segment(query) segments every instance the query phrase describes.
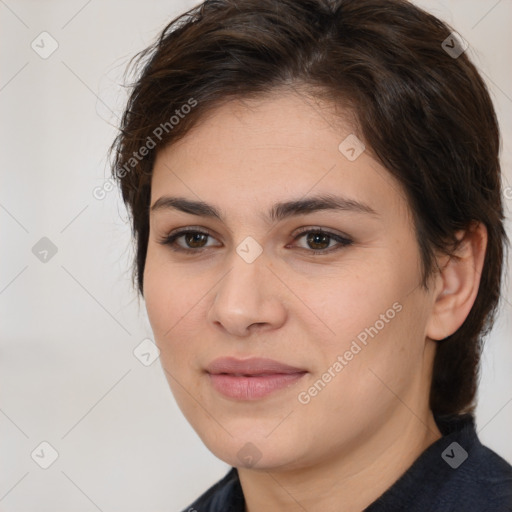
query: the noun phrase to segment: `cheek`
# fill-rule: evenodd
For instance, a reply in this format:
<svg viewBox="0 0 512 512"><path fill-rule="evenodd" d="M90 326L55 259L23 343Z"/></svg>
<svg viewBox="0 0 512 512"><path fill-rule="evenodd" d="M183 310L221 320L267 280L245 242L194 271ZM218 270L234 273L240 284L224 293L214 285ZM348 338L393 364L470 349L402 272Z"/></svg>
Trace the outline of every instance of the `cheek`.
<svg viewBox="0 0 512 512"><path fill-rule="evenodd" d="M370 410L383 411L397 402L396 396L406 397L421 376L425 362L425 331L426 318L421 293L413 293L398 301L392 296L384 294L379 296L381 300L374 299L371 305L364 301L354 310L344 317L348 330L342 333L343 326L340 321L338 344L330 344L327 350L329 354L327 367L331 366L341 355L343 359L343 369L331 390L336 402L349 410L358 411L357 415L371 415Z"/></svg>
<svg viewBox="0 0 512 512"><path fill-rule="evenodd" d="M169 281L170 276L163 271L161 266L153 255L149 247L145 265L143 282L144 286L144 298L149 320L153 331L156 337L159 338L162 332L172 326L172 315L174 310L172 302L171 288Z"/></svg>
<svg viewBox="0 0 512 512"><path fill-rule="evenodd" d="M328 328L326 339L328 346L336 350L343 348L359 335L361 340L364 341L366 329L370 329L377 322L377 331L385 331L396 315L396 311L392 305L402 299L394 274L368 268L355 272L340 274L324 282L322 286L310 286L306 293L307 303L313 304L311 308L318 312L318 316ZM384 315L385 322L380 318Z"/></svg>
<svg viewBox="0 0 512 512"><path fill-rule="evenodd" d="M337 335L323 340L323 350L318 343L316 374L302 391L312 397L309 405L304 406L303 412L316 410L327 412L333 420L326 427L326 436L351 438L365 425L375 425L379 418L387 417L395 407L400 407L399 395L405 400L410 390L415 388L418 370L422 366L423 346L418 325L418 318L414 313L415 305L409 300L399 304L384 293L379 300L374 296L371 303L360 300L356 308L349 300L339 303L338 323L333 325ZM316 425L315 415L311 414L311 421ZM381 312L387 321L380 319Z"/></svg>
<svg viewBox="0 0 512 512"><path fill-rule="evenodd" d="M185 273L174 268L170 268L168 264L155 256L148 249L148 255L144 272L144 296L148 318L158 346L165 361L168 352L172 352L175 356L179 355L179 351L191 346L189 338L186 343L180 343L180 333L187 322L190 314L194 314L194 308L199 307L199 302L202 295L201 290L196 290L197 286Z"/></svg>
<svg viewBox="0 0 512 512"><path fill-rule="evenodd" d="M195 401L190 399L190 394L199 398L197 383L194 378L197 354L201 352L201 336L193 330L197 322L193 322L193 314L197 315L198 301L202 294L194 292L190 282L180 273L166 269L164 265L155 265L153 260L146 266L144 282L146 308L156 344L160 351L160 364L173 395L184 415L191 424L197 412L194 408Z"/></svg>
<svg viewBox="0 0 512 512"><path fill-rule="evenodd" d="M323 324L329 327L321 342L316 344L319 364L316 369L321 373L330 368L341 355L346 362L341 373L343 377L337 380L337 394L350 389L352 396L380 396L381 385L372 370L385 381L399 383L412 367L421 364L424 339L425 316L423 312L424 299L417 284L419 278L413 265L398 265L396 260L386 262L385 255L377 261L369 262L355 272L340 273L329 281L328 288L310 287L307 293L313 309L318 312ZM310 323L308 330L312 335Z"/></svg>

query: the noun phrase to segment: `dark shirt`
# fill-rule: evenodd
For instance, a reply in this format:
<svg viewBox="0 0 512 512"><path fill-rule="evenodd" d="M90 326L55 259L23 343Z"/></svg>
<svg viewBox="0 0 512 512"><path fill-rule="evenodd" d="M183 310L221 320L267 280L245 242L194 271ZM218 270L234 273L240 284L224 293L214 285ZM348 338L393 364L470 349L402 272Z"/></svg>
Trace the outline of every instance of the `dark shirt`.
<svg viewBox="0 0 512 512"><path fill-rule="evenodd" d="M512 512L512 466L493 451L481 444L475 429L474 417L469 414L456 417L434 417L443 436L427 448L390 488L379 497L362 512L395 512L399 511L418 512ZM183 512L245 512L245 502L237 470L234 466L226 475L203 494ZM340 504L340 512L344 508Z"/></svg>

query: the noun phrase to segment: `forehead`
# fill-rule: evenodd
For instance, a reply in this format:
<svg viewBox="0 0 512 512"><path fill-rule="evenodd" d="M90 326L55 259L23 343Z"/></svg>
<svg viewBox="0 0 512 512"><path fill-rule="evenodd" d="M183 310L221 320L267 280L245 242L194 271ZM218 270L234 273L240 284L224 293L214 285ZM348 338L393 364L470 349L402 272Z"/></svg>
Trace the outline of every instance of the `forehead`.
<svg viewBox="0 0 512 512"><path fill-rule="evenodd" d="M262 206L281 201L285 197L305 197L309 194L341 193L345 196L374 206L375 210L393 207L408 210L401 186L389 172L373 158L371 151L354 132L352 116L341 111L332 104L293 92L269 95L255 100L233 100L209 112L182 139L158 152L153 171L151 198L152 205L164 192L197 200L202 199L234 207L257 203ZM347 144L356 150L347 153Z"/></svg>

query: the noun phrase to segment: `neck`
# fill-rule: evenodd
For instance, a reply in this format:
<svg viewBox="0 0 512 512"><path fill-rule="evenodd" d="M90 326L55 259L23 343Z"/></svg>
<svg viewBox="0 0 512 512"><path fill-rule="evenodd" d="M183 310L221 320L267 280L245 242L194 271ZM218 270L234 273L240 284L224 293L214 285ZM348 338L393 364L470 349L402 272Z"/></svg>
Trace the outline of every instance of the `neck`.
<svg viewBox="0 0 512 512"><path fill-rule="evenodd" d="M280 512L284 510L294 512L339 511L342 503L344 512L359 512L372 503L391 486L410 467L423 451L442 436L429 409L419 418L402 405L392 418L360 443L355 443L350 447L350 451L336 452L316 464L290 471L282 468L269 470L257 470L245 468L237 468L246 503L246 512Z"/></svg>

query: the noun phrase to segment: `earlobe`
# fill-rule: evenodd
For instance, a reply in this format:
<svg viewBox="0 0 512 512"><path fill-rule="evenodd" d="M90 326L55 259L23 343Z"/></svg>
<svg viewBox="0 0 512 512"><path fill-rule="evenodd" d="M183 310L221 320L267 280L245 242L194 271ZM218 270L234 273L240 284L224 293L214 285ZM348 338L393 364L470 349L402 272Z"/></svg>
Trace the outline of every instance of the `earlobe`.
<svg viewBox="0 0 512 512"><path fill-rule="evenodd" d="M487 229L483 223L474 223L467 229L457 233L457 237L461 242L453 257L444 256L437 276L431 315L427 325L426 337L435 340L441 340L453 334L464 323L475 301L478 292L487 243Z"/></svg>

